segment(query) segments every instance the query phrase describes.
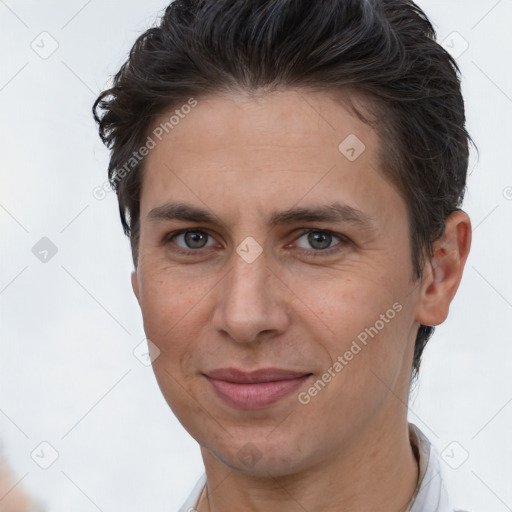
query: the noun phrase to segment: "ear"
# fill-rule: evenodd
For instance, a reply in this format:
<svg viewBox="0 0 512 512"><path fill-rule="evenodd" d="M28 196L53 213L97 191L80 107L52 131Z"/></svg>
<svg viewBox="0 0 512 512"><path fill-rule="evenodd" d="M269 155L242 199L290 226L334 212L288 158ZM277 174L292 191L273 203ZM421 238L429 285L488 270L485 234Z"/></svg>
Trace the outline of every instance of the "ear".
<svg viewBox="0 0 512 512"><path fill-rule="evenodd" d="M448 315L450 304L455 295L460 283L471 244L471 221L465 212L459 210L452 213L446 220L444 233L434 244L434 251L433 256L423 269L423 275L418 302L416 307L415 316L416 321L427 326L435 326L444 322Z"/></svg>
<svg viewBox="0 0 512 512"><path fill-rule="evenodd" d="M139 292L139 287L138 282L137 269L135 269L131 274L131 282L133 291L140 305Z"/></svg>

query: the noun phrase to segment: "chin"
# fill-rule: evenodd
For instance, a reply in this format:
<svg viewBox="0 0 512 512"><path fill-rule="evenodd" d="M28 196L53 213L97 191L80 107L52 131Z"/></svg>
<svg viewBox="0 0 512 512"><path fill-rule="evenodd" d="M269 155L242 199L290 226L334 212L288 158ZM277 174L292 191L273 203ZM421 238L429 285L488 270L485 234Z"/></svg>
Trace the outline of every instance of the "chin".
<svg viewBox="0 0 512 512"><path fill-rule="evenodd" d="M264 436L260 438L248 435L246 439L235 440L231 437L225 438L226 444L219 445L206 449L210 454L234 471L255 477L284 476L299 472L307 467L309 458L305 456L303 450L296 447L304 447L301 443L293 441L290 436L286 436L286 441L281 437L276 436L273 442ZM208 442L202 445L208 447Z"/></svg>

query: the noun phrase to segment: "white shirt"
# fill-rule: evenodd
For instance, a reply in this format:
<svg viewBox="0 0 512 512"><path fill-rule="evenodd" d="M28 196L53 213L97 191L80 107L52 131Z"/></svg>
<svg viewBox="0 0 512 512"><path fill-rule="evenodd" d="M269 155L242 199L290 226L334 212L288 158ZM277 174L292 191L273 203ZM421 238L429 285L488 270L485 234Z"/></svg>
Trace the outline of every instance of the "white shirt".
<svg viewBox="0 0 512 512"><path fill-rule="evenodd" d="M450 506L448 496L443 479L442 474L439 453L417 426L410 423L409 430L411 442L417 450L417 455L419 459L419 475L417 488L405 512L465 512L455 510ZM203 474L197 482L188 498L178 512L196 512L196 506L202 491L206 483L206 474Z"/></svg>

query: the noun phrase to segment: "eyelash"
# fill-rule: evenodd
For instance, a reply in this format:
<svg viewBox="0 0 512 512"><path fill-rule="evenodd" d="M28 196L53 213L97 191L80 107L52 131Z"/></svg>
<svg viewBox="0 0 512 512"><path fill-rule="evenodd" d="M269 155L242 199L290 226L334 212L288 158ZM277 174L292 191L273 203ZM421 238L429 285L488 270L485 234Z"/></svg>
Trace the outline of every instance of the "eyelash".
<svg viewBox="0 0 512 512"><path fill-rule="evenodd" d="M338 244L327 249L319 249L303 250L298 253L310 257L315 257L329 255L341 251L347 245L351 243L351 240L345 235L328 230L312 228L302 230L294 241L296 241L306 234L311 233L316 233L327 234L338 240ZM167 245L171 242L178 236L189 232L206 234L208 237L213 238L208 231L197 229L189 229L191 228L172 232L165 236L163 243ZM203 248L192 250L186 250L176 245L177 249L172 249L181 254L186 256L191 255L197 255Z"/></svg>

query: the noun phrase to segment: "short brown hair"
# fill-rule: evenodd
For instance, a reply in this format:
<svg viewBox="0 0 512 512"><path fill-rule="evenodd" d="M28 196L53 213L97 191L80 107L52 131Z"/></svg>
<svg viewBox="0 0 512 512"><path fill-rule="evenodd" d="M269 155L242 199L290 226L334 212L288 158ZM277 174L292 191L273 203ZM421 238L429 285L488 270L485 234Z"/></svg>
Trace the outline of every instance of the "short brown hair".
<svg viewBox="0 0 512 512"><path fill-rule="evenodd" d="M111 152L108 172L111 185L116 190L123 229L130 238L134 262L137 266L140 223L140 198L144 158L128 172L125 165L147 138L149 129L157 116L194 98L239 91L271 91L281 89L354 90L369 100L368 108L377 114L376 126L382 145L382 171L401 192L408 207L411 248L415 277L420 280L425 259L433 255L433 243L443 232L445 219L462 204L466 182L470 137L465 128L465 114L458 67L454 59L437 43L435 30L423 11L412 0L175 0L167 8L157 26L150 28L137 39L126 61L114 78L112 87L102 92L94 103L93 110L101 138ZM417 374L423 349L435 328L421 325L416 338L413 372Z"/></svg>

